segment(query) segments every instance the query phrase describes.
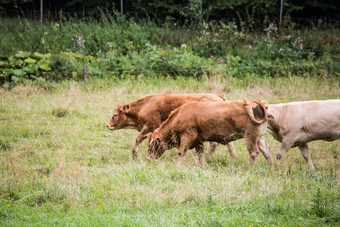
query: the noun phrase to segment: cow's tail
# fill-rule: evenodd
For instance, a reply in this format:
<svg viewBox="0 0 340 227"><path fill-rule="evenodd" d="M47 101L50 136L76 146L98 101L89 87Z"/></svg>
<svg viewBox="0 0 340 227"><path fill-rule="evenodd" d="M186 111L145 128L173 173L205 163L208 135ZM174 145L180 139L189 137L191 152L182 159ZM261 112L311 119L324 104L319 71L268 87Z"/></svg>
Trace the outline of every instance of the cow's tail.
<svg viewBox="0 0 340 227"><path fill-rule="evenodd" d="M265 105L259 101L255 100L250 101L257 104L257 106L253 108L251 103L250 103L244 98L243 97L244 104L243 104L246 111L248 115L253 122L257 124L261 124L267 121L267 113Z"/></svg>
<svg viewBox="0 0 340 227"><path fill-rule="evenodd" d="M221 98L223 101L227 101L224 95L225 94L217 94L217 96Z"/></svg>

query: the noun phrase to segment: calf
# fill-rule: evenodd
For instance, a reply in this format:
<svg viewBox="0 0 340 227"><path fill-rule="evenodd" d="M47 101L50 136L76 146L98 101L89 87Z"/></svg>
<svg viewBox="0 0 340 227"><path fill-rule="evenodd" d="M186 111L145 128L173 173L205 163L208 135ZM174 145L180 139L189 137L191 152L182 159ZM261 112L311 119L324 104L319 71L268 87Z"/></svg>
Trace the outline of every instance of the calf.
<svg viewBox="0 0 340 227"><path fill-rule="evenodd" d="M314 169L311 158L310 152L307 143L314 140L321 140L332 141L340 138L340 99L335 100L315 101L294 102L283 104L275 104L269 105L268 112L268 131L275 139L281 142L281 146L279 151L276 156L279 160L283 158L288 150L292 147L298 146L310 169Z"/></svg>
<svg viewBox="0 0 340 227"><path fill-rule="evenodd" d="M188 149L196 148L200 163L204 164L203 151L203 141L212 141L225 144L238 139L244 138L250 157L250 166L253 167L256 163L258 155L258 149L257 142L264 134L266 130L267 113L265 107L261 102L254 100L238 100L240 101L222 102L205 102L187 103L175 110L161 126L152 133L148 133L148 161L160 157L165 151L174 147L178 148L179 152L179 156L177 161L177 165L181 164L182 160ZM272 158L270 152L264 147L262 151L268 162L271 166Z"/></svg>
<svg viewBox="0 0 340 227"><path fill-rule="evenodd" d="M153 131L160 126L162 122L166 120L171 112L180 106L186 103L191 102L221 101L226 100L223 94L214 95L216 94L155 94L153 95L149 95L128 104L122 105L118 105L107 125L110 130L127 129L135 129L139 131L135 144L132 150L132 157L133 159L137 158L138 146L146 137L148 133ZM235 155L233 144L231 142L228 147L231 156ZM209 154L215 150L217 146L216 143L211 143Z"/></svg>

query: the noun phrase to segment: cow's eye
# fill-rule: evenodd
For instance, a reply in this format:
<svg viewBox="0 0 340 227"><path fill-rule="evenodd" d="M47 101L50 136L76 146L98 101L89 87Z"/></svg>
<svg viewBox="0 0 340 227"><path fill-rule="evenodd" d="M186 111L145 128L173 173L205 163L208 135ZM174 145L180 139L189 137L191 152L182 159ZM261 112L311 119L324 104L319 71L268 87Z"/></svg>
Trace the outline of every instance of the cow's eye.
<svg viewBox="0 0 340 227"><path fill-rule="evenodd" d="M117 116L117 114L114 114L112 118L115 119Z"/></svg>

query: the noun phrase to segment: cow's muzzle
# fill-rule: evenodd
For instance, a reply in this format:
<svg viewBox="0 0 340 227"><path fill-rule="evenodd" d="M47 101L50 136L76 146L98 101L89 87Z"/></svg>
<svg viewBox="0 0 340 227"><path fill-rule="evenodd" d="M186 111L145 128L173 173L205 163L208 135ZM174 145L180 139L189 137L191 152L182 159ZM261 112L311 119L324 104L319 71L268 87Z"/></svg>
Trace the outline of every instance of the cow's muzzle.
<svg viewBox="0 0 340 227"><path fill-rule="evenodd" d="M107 123L107 128L111 130L114 130L114 127L112 127L108 124Z"/></svg>

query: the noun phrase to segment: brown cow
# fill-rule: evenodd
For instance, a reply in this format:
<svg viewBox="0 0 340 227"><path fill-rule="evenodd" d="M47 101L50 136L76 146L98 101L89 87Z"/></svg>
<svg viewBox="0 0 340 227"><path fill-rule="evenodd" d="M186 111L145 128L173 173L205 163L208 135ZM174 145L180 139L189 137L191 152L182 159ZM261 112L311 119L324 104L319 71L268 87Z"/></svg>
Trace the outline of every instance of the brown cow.
<svg viewBox="0 0 340 227"><path fill-rule="evenodd" d="M148 133L148 160L152 160L161 156L165 151L174 147L178 148L179 152L179 156L177 161L177 165L181 164L182 160L188 149L196 148L197 153L201 164L204 164L203 149L203 141L212 141L225 144L238 139L244 138L250 157L250 166L253 167L256 163L259 151L257 143L260 137L265 135L266 127L267 115L265 107L262 103L256 100L246 100L242 100L226 102L213 102L187 103L176 109L162 125L152 133ZM269 151L265 150L263 154L266 158L269 165L272 165L272 157Z"/></svg>
<svg viewBox="0 0 340 227"><path fill-rule="evenodd" d="M153 131L160 126L162 122L166 120L171 112L180 106L186 103L191 102L220 101L224 101L226 100L223 94L214 95L216 94L156 94L152 95L149 95L128 104L122 105L118 105L107 125L110 130L127 129L135 129L139 131L135 144L132 150L132 157L133 159L137 158L138 146L146 137L148 133ZM231 142L228 147L231 156L235 155L233 144ZM209 154L217 147L217 143L211 143Z"/></svg>

